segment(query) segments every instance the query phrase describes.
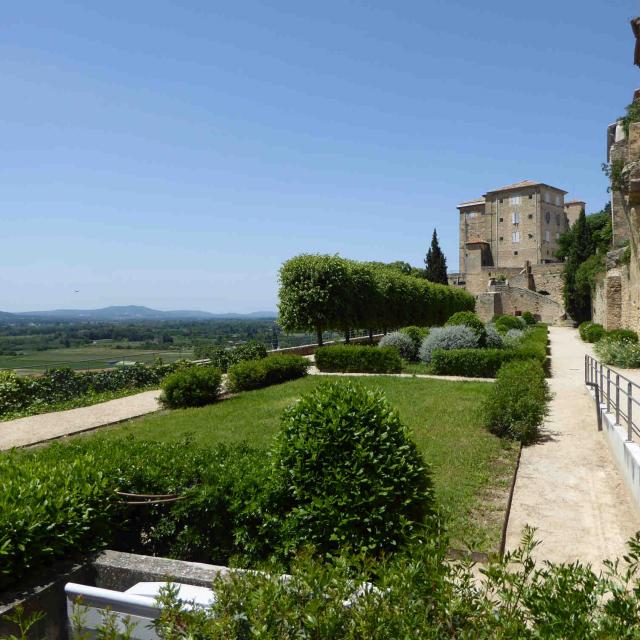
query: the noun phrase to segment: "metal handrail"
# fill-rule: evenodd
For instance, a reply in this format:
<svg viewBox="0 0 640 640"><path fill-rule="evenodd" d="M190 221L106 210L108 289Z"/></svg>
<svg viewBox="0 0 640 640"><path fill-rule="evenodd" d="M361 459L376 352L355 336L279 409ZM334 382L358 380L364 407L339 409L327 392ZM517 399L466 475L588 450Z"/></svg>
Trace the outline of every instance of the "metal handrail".
<svg viewBox="0 0 640 640"><path fill-rule="evenodd" d="M615 423L621 426L626 426L627 432L627 440L632 442L634 433L640 437L640 425L637 421L636 415L640 416L640 411L634 413L634 404L640 408L640 386L625 376L605 365L589 355L585 355L584 373L586 386L595 388L598 416L600 425L602 404L606 406L607 413L615 414Z"/></svg>

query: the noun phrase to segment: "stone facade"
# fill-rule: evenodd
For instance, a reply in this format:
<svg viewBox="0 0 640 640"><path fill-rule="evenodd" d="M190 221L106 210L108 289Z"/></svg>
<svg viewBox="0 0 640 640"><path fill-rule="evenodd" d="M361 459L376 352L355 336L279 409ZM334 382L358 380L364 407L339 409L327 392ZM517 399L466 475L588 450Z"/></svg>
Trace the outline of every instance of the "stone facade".
<svg viewBox="0 0 640 640"><path fill-rule="evenodd" d="M622 124L618 122L608 127L608 159L611 165L617 164L615 185L612 182L612 196L611 201L614 250L607 255L607 271L597 278L595 290L592 299L592 314L593 320L600 323L608 330L619 328L628 328L640 332L640 268L638 257L640 242L640 123L631 123L627 135ZM622 260L626 253L628 260Z"/></svg>
<svg viewBox="0 0 640 640"><path fill-rule="evenodd" d="M562 324L568 321L562 305L549 297L527 289L504 284L505 285L493 285L489 287L489 291L479 294L476 299L476 312L483 321L487 322L495 315L511 315L520 316L526 311L531 312L537 320L551 324Z"/></svg>

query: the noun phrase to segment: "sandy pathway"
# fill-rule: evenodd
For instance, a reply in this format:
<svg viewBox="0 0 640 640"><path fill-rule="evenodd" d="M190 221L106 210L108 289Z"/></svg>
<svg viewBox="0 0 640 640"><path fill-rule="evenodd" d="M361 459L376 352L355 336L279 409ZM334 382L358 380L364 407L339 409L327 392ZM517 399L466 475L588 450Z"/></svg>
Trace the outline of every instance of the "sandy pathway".
<svg viewBox="0 0 640 640"><path fill-rule="evenodd" d="M36 415L0 423L0 450L29 445L111 424L156 411L160 408L157 398L160 394L160 390L153 390L89 406L63 411Z"/></svg>
<svg viewBox="0 0 640 640"><path fill-rule="evenodd" d="M507 532L507 550L517 546L523 527L528 524L537 528L536 537L543 542L534 554L539 558L557 562L584 561L599 569L603 559L620 556L626 551L625 541L640 528L640 515L609 452L604 436L597 431L595 407L584 386L584 353L591 353L590 347L582 343L575 329L553 326L550 330L552 361L551 391L555 394L545 426L548 438L546 442L523 449Z"/></svg>

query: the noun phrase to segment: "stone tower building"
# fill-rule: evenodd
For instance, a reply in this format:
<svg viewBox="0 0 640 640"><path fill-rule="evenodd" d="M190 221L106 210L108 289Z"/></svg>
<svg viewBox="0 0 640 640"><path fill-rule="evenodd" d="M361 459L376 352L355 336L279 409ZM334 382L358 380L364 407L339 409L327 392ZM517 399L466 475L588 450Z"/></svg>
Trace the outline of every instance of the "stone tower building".
<svg viewBox="0 0 640 640"><path fill-rule="evenodd" d="M528 310L547 322L558 322L566 320L562 297L562 265L555 256L560 235L569 228L586 204L581 201L564 201L566 191L548 184L530 180L526 180L488 191L480 198L458 204L460 237L459 244L459 274L451 274L450 282L464 287L478 297L477 311L487 320L497 313L512 313L517 315Z"/></svg>

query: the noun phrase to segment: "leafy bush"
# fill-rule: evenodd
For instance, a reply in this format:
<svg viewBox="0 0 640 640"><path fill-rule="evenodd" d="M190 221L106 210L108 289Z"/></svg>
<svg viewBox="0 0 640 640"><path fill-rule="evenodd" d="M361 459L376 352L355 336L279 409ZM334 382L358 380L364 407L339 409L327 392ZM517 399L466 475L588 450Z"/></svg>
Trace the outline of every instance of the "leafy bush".
<svg viewBox="0 0 640 640"><path fill-rule="evenodd" d="M494 384L483 405L484 422L487 428L493 433L501 437L510 437L526 445L534 442L539 438L541 425L548 411L547 407L550 395L543 368L538 361L529 360L505 363L499 370Z"/></svg>
<svg viewBox="0 0 640 640"><path fill-rule="evenodd" d="M493 319L493 323L497 330L502 334L506 333L509 329L523 329L526 323L520 317L507 315L503 315Z"/></svg>
<svg viewBox="0 0 640 640"><path fill-rule="evenodd" d="M265 345L254 340L250 340L245 343L236 346L230 349L226 349L217 345L202 343L198 344L194 349L194 354L197 359L210 359L211 365L223 372L227 372L229 366L243 361L263 359L267 357L267 350Z"/></svg>
<svg viewBox="0 0 640 640"><path fill-rule="evenodd" d="M371 390L349 382L330 382L319 386L285 411L274 454L277 490L283 498L285 512L283 526L285 547L296 550L309 543L322 552L337 552L341 547L368 553L394 550L421 525L433 508L433 496L430 472L395 410L391 408L381 391Z"/></svg>
<svg viewBox="0 0 640 640"><path fill-rule="evenodd" d="M158 387L166 375L181 368L187 367L189 363L156 364L148 366L138 363L133 365L118 367L107 371L87 372L76 372L67 368L49 369L40 377L18 376L11 372L0 372L0 419L46 409L60 403L93 394Z"/></svg>
<svg viewBox="0 0 640 640"><path fill-rule="evenodd" d="M475 332L478 337L478 346L481 347L485 346L486 340L486 332L485 325L475 313L471 311L461 311L452 315L446 322L445 326L456 326L461 325L469 327Z"/></svg>
<svg viewBox="0 0 640 640"><path fill-rule="evenodd" d="M417 355L423 340L429 333L429 329L425 327L411 326L400 329L400 332L404 333L410 337L414 343L415 350L415 354L414 359L417 359Z"/></svg>
<svg viewBox="0 0 640 640"><path fill-rule="evenodd" d="M636 368L640 367L640 344L636 343L609 337L607 336L598 341L594 346L594 350L599 359L606 364L627 368Z"/></svg>
<svg viewBox="0 0 640 640"><path fill-rule="evenodd" d="M221 371L211 367L195 367L176 371L166 377L162 383L162 393L160 397L161 404L166 408L176 408L199 407L215 402L219 398L221 378Z"/></svg>
<svg viewBox="0 0 640 640"><path fill-rule="evenodd" d="M201 448L186 440L171 443L128 439L105 439L97 437L53 445L35 451L14 451L0 456L0 590L13 584L59 559L68 558L108 546L116 550L222 564L228 563L229 557L244 552L242 535L253 525L252 498L263 490L270 473L265 451L244 445ZM119 502L116 491L152 494L180 494L185 500L133 509Z"/></svg>
<svg viewBox="0 0 640 640"><path fill-rule="evenodd" d="M522 313L522 318L527 325L532 326L537 324L537 322L534 316L531 312L527 311L526 311Z"/></svg>
<svg viewBox="0 0 640 640"><path fill-rule="evenodd" d="M415 344L411 337L403 332L397 331L388 334L383 337L378 344L379 348L392 347L397 349L401 358L411 361L416 359L417 351Z"/></svg>
<svg viewBox="0 0 640 640"><path fill-rule="evenodd" d="M498 349L503 348L504 342L502 337L493 324L489 323L485 326L486 334L486 347L492 349Z"/></svg>
<svg viewBox="0 0 640 640"><path fill-rule="evenodd" d="M618 330L613 330L606 333L605 337L612 340L624 341L634 343L638 343L638 335L635 331L626 329L616 329Z"/></svg>
<svg viewBox="0 0 640 640"><path fill-rule="evenodd" d="M258 360L247 360L233 365L229 368L228 377L228 387L230 391L236 392L256 389L298 378L306 375L310 363L306 358L296 355L276 355Z"/></svg>
<svg viewBox="0 0 640 640"><path fill-rule="evenodd" d="M434 350L451 350L469 348L476 348L479 344L479 339L477 333L472 329L464 325L456 325L438 328L433 328L423 342L419 352L419 359L426 363L430 363Z"/></svg>
<svg viewBox="0 0 640 640"><path fill-rule="evenodd" d="M604 327L600 324L589 321L585 321L580 324L578 328L580 336L583 341L593 343L598 342L606 333Z"/></svg>
<svg viewBox="0 0 640 640"><path fill-rule="evenodd" d="M315 353L315 363L320 371L333 372L349 372L393 373L401 371L402 361L398 352L395 348L387 347L380 348L368 346L335 345L318 348Z"/></svg>
<svg viewBox="0 0 640 640"><path fill-rule="evenodd" d="M258 638L286 640L305 638L330 638L334 640L464 639L575 640L631 639L640 636L639 593L628 586L640 582L640 543L637 535L629 541L630 552L602 572L594 573L592 566L580 563L556 564L537 561L533 555L537 543L530 530L525 530L521 545L501 558L493 558L480 572L474 563L446 558L446 539L410 546L406 551L375 563L374 567L365 559L347 555L327 561L307 553L298 556L292 566L290 579L283 580L277 566L269 565L265 571L232 572L214 580L215 602L205 611L188 608L166 589L162 597L163 606L156 628L161 638L174 638L177 628L185 638Z"/></svg>
<svg viewBox="0 0 640 640"><path fill-rule="evenodd" d="M503 341L505 347L513 348L519 345L523 338L525 334L523 330L519 329L509 329L504 336Z"/></svg>

